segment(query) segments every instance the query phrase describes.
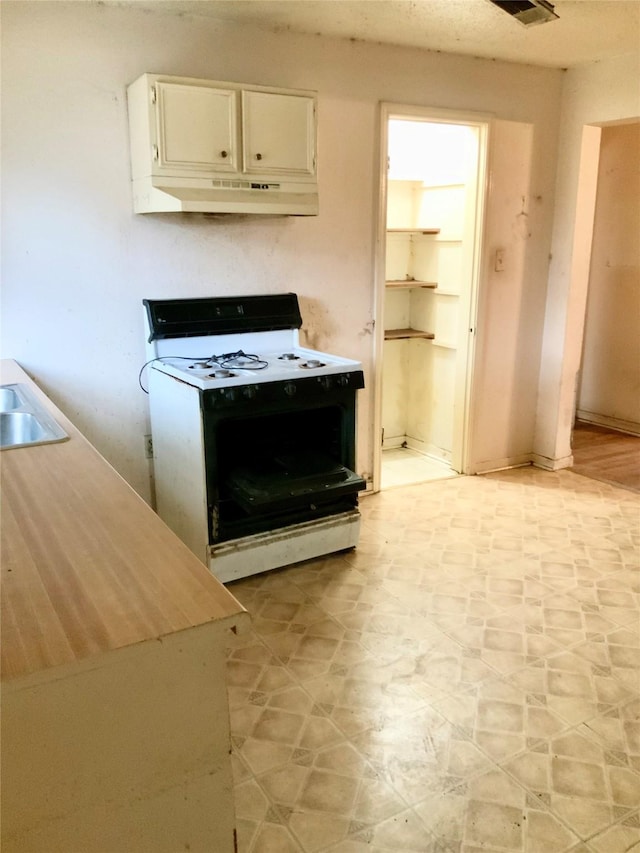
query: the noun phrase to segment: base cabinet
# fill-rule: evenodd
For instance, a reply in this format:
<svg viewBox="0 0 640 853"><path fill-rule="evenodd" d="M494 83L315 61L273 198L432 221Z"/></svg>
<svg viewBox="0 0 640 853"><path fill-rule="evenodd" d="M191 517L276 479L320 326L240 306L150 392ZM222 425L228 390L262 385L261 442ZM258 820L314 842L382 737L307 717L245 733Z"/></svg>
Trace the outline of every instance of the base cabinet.
<svg viewBox="0 0 640 853"><path fill-rule="evenodd" d="M3 853L235 853L235 840L229 716L225 671L229 632L248 629L249 613L207 570L14 361L1 360L1 384L22 383L69 436L66 441L23 447L3 454L1 549L2 553L0 767L2 784L0 844Z"/></svg>
<svg viewBox="0 0 640 853"><path fill-rule="evenodd" d="M172 853L182 850L234 853L235 836L228 707L225 685L224 637L214 623L93 658L88 663L4 684L2 711L2 853L68 853L81 850L85 853Z"/></svg>

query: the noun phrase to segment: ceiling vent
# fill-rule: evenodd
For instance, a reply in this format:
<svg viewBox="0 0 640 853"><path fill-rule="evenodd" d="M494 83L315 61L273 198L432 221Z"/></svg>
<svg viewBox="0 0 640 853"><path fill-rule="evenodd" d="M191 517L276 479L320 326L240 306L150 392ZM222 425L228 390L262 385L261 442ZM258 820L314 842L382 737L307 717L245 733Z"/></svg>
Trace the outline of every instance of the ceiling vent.
<svg viewBox="0 0 640 853"><path fill-rule="evenodd" d="M560 17L553 11L554 6L545 0L488 0L513 17L526 27L531 26L551 21Z"/></svg>

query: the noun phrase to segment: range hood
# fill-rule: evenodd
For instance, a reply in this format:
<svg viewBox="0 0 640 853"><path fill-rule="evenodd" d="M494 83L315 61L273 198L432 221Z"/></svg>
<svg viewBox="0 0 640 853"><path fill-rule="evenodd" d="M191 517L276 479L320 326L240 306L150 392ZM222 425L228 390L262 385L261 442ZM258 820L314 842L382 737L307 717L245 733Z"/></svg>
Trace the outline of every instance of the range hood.
<svg viewBox="0 0 640 853"><path fill-rule="evenodd" d="M236 213L283 215L317 215L319 209L317 184L286 181L254 182L249 180L173 178L151 176L132 181L134 213L161 212Z"/></svg>

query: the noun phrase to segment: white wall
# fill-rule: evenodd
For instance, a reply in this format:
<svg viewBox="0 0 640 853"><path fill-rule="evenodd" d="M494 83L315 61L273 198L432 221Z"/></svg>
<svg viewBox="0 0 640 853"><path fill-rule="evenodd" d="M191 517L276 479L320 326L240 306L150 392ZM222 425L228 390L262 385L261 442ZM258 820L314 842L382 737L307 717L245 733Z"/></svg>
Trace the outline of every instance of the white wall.
<svg viewBox="0 0 640 853"><path fill-rule="evenodd" d="M577 376L580 364L589 268L590 237L585 234L584 212L577 206L582 150L586 158L592 156L593 142L590 134L582 134L586 126L601 125L640 116L640 52L607 61L596 62L567 71L563 89L555 208L540 377L534 449L537 461L549 467L560 467L571 463L571 432L575 409ZM585 181L594 180L593 176L585 176ZM591 196L588 186L584 194Z"/></svg>
<svg viewBox="0 0 640 853"><path fill-rule="evenodd" d="M546 227L542 201L539 190L532 185L534 128L526 123L501 121L494 124L489 168L494 196L501 200L487 211L485 255L483 261L484 284L479 295L479 316L483 319L478 328L475 367L475 389L472 412L471 456L474 471L480 472L523 463L530 460L533 438L537 382L547 261L536 254L535 247ZM496 271L495 257L498 250L503 252L503 270Z"/></svg>
<svg viewBox="0 0 640 853"><path fill-rule="evenodd" d="M601 138L593 241L589 279L583 351L577 409L578 418L640 433L640 123L603 127Z"/></svg>
<svg viewBox="0 0 640 853"><path fill-rule="evenodd" d="M370 479L373 455L372 338L375 224L377 215L379 105L381 101L494 113L499 118L532 124L534 166L531 179L544 221L551 220L561 72L424 51L289 34L269 34L206 19L176 16L130 7L82 3L16 2L2 4L3 309L2 356L16 359L142 495L150 495L143 437L148 430L147 402L136 381L144 357L141 299L155 297L273 292L294 289L300 294L307 343L363 360L369 387L360 400L358 470ZM210 218L194 215L135 216L131 213L125 86L145 71L319 90L319 154L320 216L309 219ZM528 258L534 266L546 264L550 236L542 229L531 242ZM545 280L536 280L534 300L544 300ZM540 336L534 311L530 336Z"/></svg>

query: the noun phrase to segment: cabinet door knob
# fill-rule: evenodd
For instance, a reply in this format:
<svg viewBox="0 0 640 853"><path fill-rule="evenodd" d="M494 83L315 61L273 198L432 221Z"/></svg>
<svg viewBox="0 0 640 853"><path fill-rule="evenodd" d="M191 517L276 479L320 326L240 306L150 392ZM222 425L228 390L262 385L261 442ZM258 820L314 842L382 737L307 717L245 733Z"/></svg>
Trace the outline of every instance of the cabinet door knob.
<svg viewBox="0 0 640 853"><path fill-rule="evenodd" d="M255 158L255 159L259 161L262 160L262 154L260 153L256 153Z"/></svg>
<svg viewBox="0 0 640 853"><path fill-rule="evenodd" d="M226 150L222 150L220 153L220 154L223 159L228 157L228 153Z"/></svg>

